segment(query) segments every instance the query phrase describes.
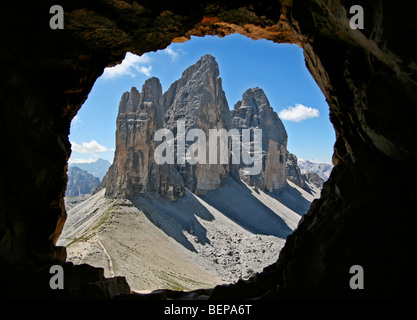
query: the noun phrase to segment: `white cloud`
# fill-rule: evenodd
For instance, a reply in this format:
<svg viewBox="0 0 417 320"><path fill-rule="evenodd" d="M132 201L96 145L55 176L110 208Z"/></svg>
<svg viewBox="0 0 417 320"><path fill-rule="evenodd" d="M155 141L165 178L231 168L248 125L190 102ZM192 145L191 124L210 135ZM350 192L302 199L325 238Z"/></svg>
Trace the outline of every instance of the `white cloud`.
<svg viewBox="0 0 417 320"><path fill-rule="evenodd" d="M72 120L72 123L73 125L80 124L82 123L81 118L77 115L76 114Z"/></svg>
<svg viewBox="0 0 417 320"><path fill-rule="evenodd" d="M146 76L150 76L150 71L152 70L152 66L147 66L149 67L141 66L143 67L139 67L141 68L139 69L141 73L145 74Z"/></svg>
<svg viewBox="0 0 417 320"><path fill-rule="evenodd" d="M70 158L68 161L69 164L76 163L91 163L97 161L97 158L90 158L86 159L76 158Z"/></svg>
<svg viewBox="0 0 417 320"><path fill-rule="evenodd" d="M89 142L83 142L82 144L78 144L74 142L71 142L72 146L72 150L82 153L91 153L91 154L103 152L108 151L108 148L102 145L101 145L94 140L93 140Z"/></svg>
<svg viewBox="0 0 417 320"><path fill-rule="evenodd" d="M279 114L278 114L281 119L289 121L298 122L308 119L315 118L319 117L319 110L314 108L308 107L301 104L300 104L295 103L295 107L288 107L285 109L279 112Z"/></svg>
<svg viewBox="0 0 417 320"><path fill-rule="evenodd" d="M171 48L173 47L167 47L165 50L166 53L170 56L171 56L172 60L174 60L178 58L179 56L179 51L175 51L175 50Z"/></svg>
<svg viewBox="0 0 417 320"><path fill-rule="evenodd" d="M142 56L135 55L129 52L127 52L125 57L121 64L117 65L113 67L105 68L103 75L102 75L104 79L110 79L126 75L133 77L138 73L142 73L146 75L146 76L150 76L150 71L152 70L152 66L149 64L151 60L147 54L143 54Z"/></svg>

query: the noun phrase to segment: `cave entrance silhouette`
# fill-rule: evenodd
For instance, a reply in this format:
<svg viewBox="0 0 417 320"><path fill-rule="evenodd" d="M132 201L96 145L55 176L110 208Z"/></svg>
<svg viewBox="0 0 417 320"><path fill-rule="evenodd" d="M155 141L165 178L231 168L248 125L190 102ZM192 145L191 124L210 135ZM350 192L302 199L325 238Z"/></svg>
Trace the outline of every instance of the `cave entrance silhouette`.
<svg viewBox="0 0 417 320"><path fill-rule="evenodd" d="M55 298L57 294L48 287L50 275L38 272L40 266L47 269L52 264L61 263L74 271L60 297L92 296L91 291L83 290L94 280L103 284L95 292L95 297L110 297L107 289L110 282L94 276L95 269L83 277L83 268L74 268L65 263L65 248L55 246L67 218L63 200L66 181L66 170L71 148L68 138L70 123L104 68L121 62L126 52L140 54L167 47L170 43L184 41L191 36L241 34L256 39L262 38L279 43L296 43L303 48L307 66L330 105L330 117L336 132L333 161L335 166L319 200L315 201L294 232L289 236L277 262L249 281L240 281L234 285L216 287L210 294L210 299L235 298L373 298L380 297L409 298L415 296L415 274L410 254L414 249L414 229L416 216L409 208L409 200L415 197L416 172L412 165L416 162L414 127L416 117L415 46L407 45L416 34L412 4L372 0L364 4L365 26L363 30L352 30L349 25L349 2L311 0L264 2L241 1L224 4L208 1L191 3L186 6L176 2L151 3L96 1L85 3L62 0L61 5L65 11L64 30L51 30L48 26L50 3L9 4L15 6L8 12L19 12L19 20L12 13L2 19L2 38L9 46L2 46L3 77L0 139L7 153L2 160L6 167L1 180L1 226L0 259L6 288L2 294L17 297L35 292L40 296ZM354 264L362 266L366 276L365 290L352 290L349 285L349 271ZM117 281L112 293L123 292ZM20 180L19 186L9 182Z"/></svg>
<svg viewBox="0 0 417 320"><path fill-rule="evenodd" d="M191 287L186 286L186 267L176 266L184 277L175 277L174 263L162 258L156 259L159 253L157 247L145 249L153 252L154 259L131 242L144 242L144 235L151 225L144 229L132 221L131 227L135 232L124 229L124 233L131 233L130 239L117 236L119 229L110 227L111 223L123 225L123 221L117 219L117 213L106 216L95 206L91 206L90 212L83 209L69 211L69 216L58 244L67 247L67 262L84 263L104 268L106 276L125 276L130 286L136 290L175 289L182 288L190 290L206 286L213 287L221 282L233 282L251 275L276 261L287 236L295 229L301 216L307 212L311 202L320 195L320 188L304 180L296 164L297 159L291 153L291 159L283 156L272 161L279 161L285 167L287 161L291 161L287 186L276 192L269 192L250 185L246 186L237 184L232 178L221 188L200 197L189 192L188 198L193 197L199 200L184 199L177 203L156 206L142 201L133 201L139 211L143 210L150 222L182 246L206 259L206 265L216 277L223 278L219 282L199 283L194 270L189 270ZM110 148L115 147L113 138L110 143L104 143L100 125L107 131L116 131L114 115L110 112L107 117L97 117L96 113L105 114L107 108L116 109L115 102L123 83L125 91L142 83L147 77L156 76L164 83L174 78L172 69L176 70L178 79L185 69L209 52L214 52L223 86L228 88L230 110L244 92L232 92L244 89L244 85L268 89L267 97L276 113L286 108L286 119L299 121L308 118L309 114L295 113L291 115L287 107L299 102L321 107L315 110L323 120L315 116L309 121L317 121L313 128L303 129L303 123L289 121L284 123L292 127L288 134L289 148L297 146L297 141L311 139L303 145L309 145L322 138L322 131L334 131L328 119L328 106L305 66L302 49L298 47L272 43L262 40L255 41L237 35L220 38L208 36L201 38L193 38L185 43L151 54L140 57L128 54L122 64L104 71L103 76L98 79L73 124L70 139L78 142L71 158L76 158L82 154L77 152L85 129L78 134L80 127L95 128L94 137L89 130L88 137ZM334 142L327 138L328 155L331 155ZM85 220L93 211L103 218ZM146 267L136 267L146 256L149 262L142 262L143 266L149 266L145 273ZM131 245L131 259L127 254L120 254ZM194 256L194 264L201 265L200 259ZM88 159L98 151L94 148L92 154L85 154ZM221 223L230 225L228 232L224 226L220 228ZM316 148L324 149L320 143L316 142ZM78 233L68 229L79 228ZM181 262L181 253L175 258ZM184 67L171 67L174 63ZM89 228L98 232L85 232ZM162 235L160 241L168 241ZM307 112L313 108L303 107ZM149 74L152 67L157 70ZM109 228L115 234L109 235ZM165 64L168 71L161 68ZM168 82L163 90L168 90ZM248 219L255 215L257 219Z"/></svg>

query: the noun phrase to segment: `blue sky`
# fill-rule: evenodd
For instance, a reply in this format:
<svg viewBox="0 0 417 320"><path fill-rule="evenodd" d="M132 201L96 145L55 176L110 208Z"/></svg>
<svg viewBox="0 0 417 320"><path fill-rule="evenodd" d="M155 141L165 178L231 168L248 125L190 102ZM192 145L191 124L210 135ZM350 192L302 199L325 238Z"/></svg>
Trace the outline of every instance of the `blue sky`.
<svg viewBox="0 0 417 320"><path fill-rule="evenodd" d="M224 91L225 91L230 110L248 88L259 87L263 89L272 107L279 115L288 133L288 150L299 158L327 162L331 162L335 137L335 132L329 120L329 108L323 95L305 65L302 49L296 45L278 44L265 40L254 40L236 34L221 38L214 36L207 36L203 38L195 37L185 43L171 44L167 49L138 56L128 53L122 64L112 68L106 68L102 76L97 79L86 101L71 124L70 140L72 144L72 154L69 163L94 161L98 158L103 158L112 162L115 144L116 118L121 95L134 86L140 91L145 80L152 76L159 77L164 93L174 81L180 78L185 69L198 61L200 57L206 54L212 54L218 63Z"/></svg>

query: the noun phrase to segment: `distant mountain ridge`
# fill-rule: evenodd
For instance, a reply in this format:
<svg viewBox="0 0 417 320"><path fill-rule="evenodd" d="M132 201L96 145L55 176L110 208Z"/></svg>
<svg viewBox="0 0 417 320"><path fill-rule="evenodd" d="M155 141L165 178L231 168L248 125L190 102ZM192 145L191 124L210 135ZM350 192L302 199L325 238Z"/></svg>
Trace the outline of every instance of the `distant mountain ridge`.
<svg viewBox="0 0 417 320"><path fill-rule="evenodd" d="M75 166L73 166L68 169L68 179L66 192L66 196L78 196L87 194L91 194L95 188L99 185L100 179L94 176L85 170L83 170Z"/></svg>
<svg viewBox="0 0 417 320"><path fill-rule="evenodd" d="M111 164L108 160L105 160L100 158L95 161L96 162L84 163L73 163L69 165L69 167L73 167L75 166L79 168L88 172L94 176L99 178L100 180L101 181L106 173Z"/></svg>
<svg viewBox="0 0 417 320"><path fill-rule="evenodd" d="M316 161L314 160L310 160L298 159L297 163L302 173L305 174L303 173L313 172L317 174L325 181L327 181L333 168L333 165L329 163Z"/></svg>

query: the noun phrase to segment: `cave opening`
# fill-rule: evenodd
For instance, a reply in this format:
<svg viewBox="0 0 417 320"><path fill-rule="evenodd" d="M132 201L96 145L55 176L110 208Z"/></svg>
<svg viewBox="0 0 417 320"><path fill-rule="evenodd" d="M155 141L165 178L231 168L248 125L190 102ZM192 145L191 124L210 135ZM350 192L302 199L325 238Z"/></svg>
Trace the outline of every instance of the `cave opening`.
<svg viewBox="0 0 417 320"><path fill-rule="evenodd" d="M58 244L66 247L68 255L67 260L77 264L84 263L104 268L106 277L125 276L133 290L143 292L158 289L191 290L248 278L276 261L287 236L295 229L301 216L307 212L313 200L320 197L320 192L332 169L331 159L335 137L326 100L306 67L302 49L294 44L278 44L265 40L252 40L237 33L221 38L216 36L194 37L183 43L173 43L166 49L137 56L128 52L120 65L105 69L103 75L97 79L85 103L72 121L70 136L72 154L69 163L67 192L65 199L68 217ZM275 113L283 124L285 137L285 151L272 154L270 159L261 161L264 168L269 161L279 163L282 169L275 167L261 179L266 181L277 170L285 170L285 185L277 188L277 182L271 182L268 186L256 180L238 178L239 184L230 178L208 192L199 190L191 183L185 187L186 192L173 203L160 198L155 206L155 199L137 200L138 195L125 197L114 193L106 198L107 190L100 187L117 151L117 124L124 115L121 110L143 103L133 121L138 121L138 114L149 112L145 102L151 103L156 85L139 87L152 77L158 78L164 95L175 82L199 81L199 77L182 80L187 70L207 55L212 56L215 66L202 67L193 73L209 73L217 69L221 80L220 89L224 91L227 107L234 120L248 106L258 113L255 127L263 126L264 134L271 140L273 126L264 125ZM200 93L184 84L179 99L186 100ZM143 158L132 150L125 157L131 157L132 162L143 166ZM269 106L260 105L258 100L250 107L251 99L259 99L259 93ZM147 143L153 139L154 132L139 131L139 135L148 134ZM139 197L147 198L145 187L140 183ZM151 93L141 101L140 96L146 91ZM182 119L181 113L175 113L173 119ZM120 168L127 168L129 164L123 163ZM142 173L137 173L136 183ZM164 107L166 121L166 110L173 107ZM158 241L168 243L161 246ZM148 241L147 245L137 245Z"/></svg>
<svg viewBox="0 0 417 320"><path fill-rule="evenodd" d="M110 298L130 292L126 282L119 278L103 279L98 268L66 264L66 249L55 245L67 218L63 200L67 179L66 170L72 147L68 139L71 122L104 68L121 62L127 51L140 55L198 35L227 35L235 32L256 39L268 39L278 43L296 43L303 48L307 66L329 103L331 120L336 132L333 160L335 167L318 200L314 202L293 233L289 235L276 263L248 281L239 281L235 285L219 286L207 294L209 299L231 299L382 298L409 299L416 296L413 260L415 215L409 201L415 197L415 139L413 133L416 116L415 49L408 40L416 34L412 5L373 0L363 2L365 26L363 30L350 28L349 1L249 1L225 3L209 1L192 2L184 6L177 2L108 1L79 2L61 0L65 13L64 30L52 30L48 27L50 2L10 3L17 7L9 12L19 12L19 20L11 13L2 18L2 50L1 125L0 136L5 153L2 159L5 169L1 181L1 224L0 259L2 274L2 298ZM50 290L49 266L60 263L65 269L65 290ZM361 265L365 273L365 289L353 290L349 285L351 267ZM166 291L160 299L197 298Z"/></svg>

